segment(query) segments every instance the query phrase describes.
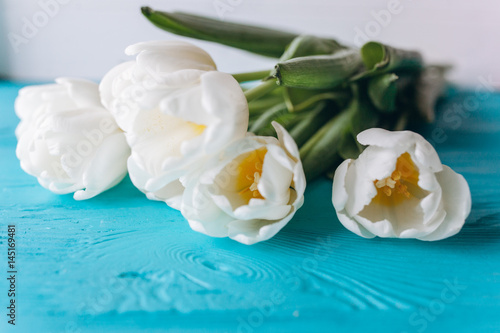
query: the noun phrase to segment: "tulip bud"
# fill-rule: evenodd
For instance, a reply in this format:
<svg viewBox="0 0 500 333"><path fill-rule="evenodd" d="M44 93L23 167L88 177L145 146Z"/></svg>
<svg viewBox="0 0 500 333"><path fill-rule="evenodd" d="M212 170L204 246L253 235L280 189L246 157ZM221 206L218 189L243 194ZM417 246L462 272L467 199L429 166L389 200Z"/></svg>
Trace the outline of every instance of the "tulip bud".
<svg viewBox="0 0 500 333"><path fill-rule="evenodd" d="M358 51L345 49L330 55L323 55L309 56L297 58L277 63L274 76L278 79L278 84L284 86L309 89L317 89L334 88L339 86L354 74L359 71L362 65L361 58Z"/></svg>
<svg viewBox="0 0 500 333"><path fill-rule="evenodd" d="M24 171L36 177L42 186L57 194L73 193L76 200L89 199L118 184L127 174L127 159L130 153L124 134L118 127L108 110L104 108L99 99L98 84L85 80L60 78L53 84L26 87L20 91L15 104L16 114L22 119L16 130L18 141L16 152Z"/></svg>

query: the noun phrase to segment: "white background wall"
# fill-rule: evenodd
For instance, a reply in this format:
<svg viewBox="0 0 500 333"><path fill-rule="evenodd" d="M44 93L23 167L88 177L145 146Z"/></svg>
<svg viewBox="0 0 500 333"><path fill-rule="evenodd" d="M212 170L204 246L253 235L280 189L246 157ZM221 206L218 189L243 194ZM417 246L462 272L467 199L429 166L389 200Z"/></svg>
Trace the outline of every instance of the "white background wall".
<svg viewBox="0 0 500 333"><path fill-rule="evenodd" d="M318 0L139 0L0 0L0 73L16 79L29 80L50 80L59 76L77 76L98 80L113 66L128 59L123 53L123 49L130 44L145 40L178 38L151 25L140 13L140 6L147 5L155 9L187 11L226 20L258 24L301 32L334 37L348 44L360 44L360 30L373 39L401 47L420 49L428 62L451 62L455 67L452 77L455 81L476 86L480 76L488 78L500 87L500 0L338 0L334 1ZM194 41L212 54L221 70L233 72L267 68L273 65L272 60L209 43ZM62 3L56 8L51 6L53 17L44 22L42 13L44 5L55 1ZM42 27L26 35L26 26L35 21ZM376 19L376 13L392 8L394 14ZM9 40L9 36L25 38L15 48ZM223 13L217 11L216 6L223 4L227 10Z"/></svg>

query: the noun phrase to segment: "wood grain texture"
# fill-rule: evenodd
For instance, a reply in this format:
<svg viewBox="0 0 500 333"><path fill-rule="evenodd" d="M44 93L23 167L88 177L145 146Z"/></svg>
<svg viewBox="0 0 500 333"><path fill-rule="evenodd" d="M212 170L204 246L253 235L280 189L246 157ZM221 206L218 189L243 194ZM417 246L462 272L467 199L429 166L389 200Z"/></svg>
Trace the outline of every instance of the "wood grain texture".
<svg viewBox="0 0 500 333"><path fill-rule="evenodd" d="M429 139L436 128L443 130L448 139L435 145L443 162L463 174L470 184L473 201L472 212L463 230L457 236L438 242L390 239L363 239L346 230L338 221L331 203L331 182L323 180L310 184L306 192L306 203L289 224L275 238L249 247L227 239L214 239L192 231L179 213L162 203L149 201L126 179L117 187L91 200L77 203L70 195L57 196L40 187L36 180L22 172L16 159L14 129L17 123L13 109L13 101L21 85L0 82L0 103L2 114L0 129L0 176L1 196L0 266L6 262L6 224L16 224L18 249L18 324L14 332L134 332L144 328L151 332L172 331L268 332L274 331L318 332L322 331L429 332L458 331L491 332L500 329L500 198L498 186L500 178L500 94L488 94L476 111L469 112L458 127L443 118L445 111L475 95L456 91L439 107L442 111L436 123L422 130ZM0 282L0 308L4 308L6 284L2 271ZM0 322L1 333L9 330L2 310Z"/></svg>

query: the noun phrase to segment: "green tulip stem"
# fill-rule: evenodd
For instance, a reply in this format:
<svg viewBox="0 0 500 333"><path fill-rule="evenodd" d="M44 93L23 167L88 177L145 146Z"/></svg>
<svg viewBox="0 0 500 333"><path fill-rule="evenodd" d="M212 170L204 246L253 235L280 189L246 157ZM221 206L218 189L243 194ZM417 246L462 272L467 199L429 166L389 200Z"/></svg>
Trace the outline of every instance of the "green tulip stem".
<svg viewBox="0 0 500 333"><path fill-rule="evenodd" d="M338 161L338 150L340 141L350 127L355 108L347 108L329 121L312 136L300 149L300 154L307 180L312 180L331 169Z"/></svg>
<svg viewBox="0 0 500 333"><path fill-rule="evenodd" d="M394 131L400 131L404 130L407 126L409 120L410 114L408 111L404 111L406 112L402 112L393 128Z"/></svg>
<svg viewBox="0 0 500 333"><path fill-rule="evenodd" d="M254 117L255 116L260 115L267 110L275 105L279 104L283 102L283 98L280 96L274 96L270 95L272 96L268 96L255 100L248 104L249 107L250 117Z"/></svg>
<svg viewBox="0 0 500 333"><path fill-rule="evenodd" d="M248 102L249 102L265 95L269 93L278 87L275 80L268 80L270 81L265 81L259 85L244 92L246 98Z"/></svg>
<svg viewBox="0 0 500 333"><path fill-rule="evenodd" d="M261 80L262 80L270 76L270 71L268 70L264 70L262 71L257 71L253 72L241 73L232 74L232 75L239 83L252 81Z"/></svg>
<svg viewBox="0 0 500 333"><path fill-rule="evenodd" d="M310 107L316 103L323 100L335 100L342 97L344 97L347 95L344 93L329 92L327 93L321 93L313 96L305 101L298 104L294 106L288 106L292 108L294 112L298 112L306 109Z"/></svg>

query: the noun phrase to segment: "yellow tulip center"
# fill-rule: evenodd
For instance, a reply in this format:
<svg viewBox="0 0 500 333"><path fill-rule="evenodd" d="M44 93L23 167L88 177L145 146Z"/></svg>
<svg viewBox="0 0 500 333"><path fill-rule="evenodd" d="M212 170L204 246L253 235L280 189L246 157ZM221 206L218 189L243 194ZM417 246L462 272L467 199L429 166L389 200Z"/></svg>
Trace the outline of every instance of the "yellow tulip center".
<svg viewBox="0 0 500 333"><path fill-rule="evenodd" d="M197 124L196 123L187 121L186 123L187 127L188 125L194 133L195 136L201 135L203 133L207 126L203 125Z"/></svg>
<svg viewBox="0 0 500 333"><path fill-rule="evenodd" d="M410 198L414 197L421 198L424 191L418 186L419 174L418 170L411 158L409 153L406 152L398 157L395 169L390 176L384 179L374 181L374 184L377 189L377 195L373 198L372 202L387 205L392 205L400 203Z"/></svg>
<svg viewBox="0 0 500 333"><path fill-rule="evenodd" d="M238 168L238 174L236 182L237 193L248 203L253 198L264 199L258 189L258 184L261 178L264 158L268 150L264 147L257 150L255 150L247 154L240 162Z"/></svg>
<svg viewBox="0 0 500 333"><path fill-rule="evenodd" d="M183 142L190 140L202 134L205 130L207 126L162 113L160 109L156 108L148 111L143 111L143 114L134 121L134 131L136 135L141 137L141 141L148 145L158 145L161 150L165 155L172 156L181 156L180 148ZM162 139L156 138L153 140L146 140L157 136L162 136ZM158 154L159 158L164 158L164 155Z"/></svg>

